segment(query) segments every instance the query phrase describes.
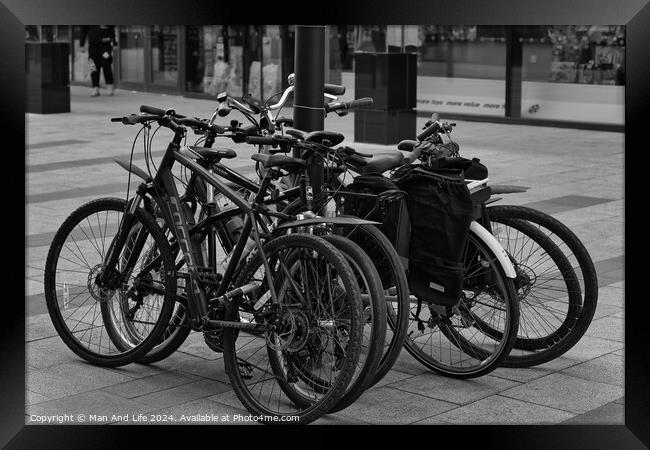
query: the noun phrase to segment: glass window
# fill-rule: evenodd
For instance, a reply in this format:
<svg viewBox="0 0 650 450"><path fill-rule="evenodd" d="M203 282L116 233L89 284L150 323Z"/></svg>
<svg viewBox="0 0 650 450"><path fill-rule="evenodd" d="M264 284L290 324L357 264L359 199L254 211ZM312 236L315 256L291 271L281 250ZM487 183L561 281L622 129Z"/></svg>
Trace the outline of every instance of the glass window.
<svg viewBox="0 0 650 450"><path fill-rule="evenodd" d="M625 44L625 28L621 26L582 25L578 26L551 26L527 27L520 39L522 46L522 92L521 117L532 118L620 124L624 124Z"/></svg>
<svg viewBox="0 0 650 450"><path fill-rule="evenodd" d="M144 50L145 26L131 26L121 26L119 29L119 53L120 57L119 61L120 81L143 83L145 82L144 62Z"/></svg>
<svg viewBox="0 0 650 450"><path fill-rule="evenodd" d="M178 29L174 26L153 26L151 34L151 82L156 85L172 86L176 86L178 82Z"/></svg>
<svg viewBox="0 0 650 450"><path fill-rule="evenodd" d="M422 25L420 26L404 26L403 40L401 44L406 52L414 51L418 53L417 109L421 111L429 111L484 115L505 116L506 35L506 28L501 26L454 26Z"/></svg>
<svg viewBox="0 0 650 450"><path fill-rule="evenodd" d="M282 87L282 43L280 25L267 25L263 27L262 44L262 59L263 63L262 70L262 77L263 83L261 97L265 99L281 91Z"/></svg>

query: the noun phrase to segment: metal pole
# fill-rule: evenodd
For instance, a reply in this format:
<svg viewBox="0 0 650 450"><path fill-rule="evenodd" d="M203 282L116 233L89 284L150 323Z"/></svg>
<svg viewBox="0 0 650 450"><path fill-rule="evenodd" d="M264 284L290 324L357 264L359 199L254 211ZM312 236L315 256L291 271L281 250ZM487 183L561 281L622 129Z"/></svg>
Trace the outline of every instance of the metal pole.
<svg viewBox="0 0 650 450"><path fill-rule="evenodd" d="M325 112L323 107L324 89L324 67L325 25L320 25L297 25L295 37L295 59L294 116L294 127L304 131L322 130L324 125L324 116Z"/></svg>
<svg viewBox="0 0 650 450"><path fill-rule="evenodd" d="M325 52L325 25L297 25L295 37L295 77L293 113L294 127L299 130L308 131L323 130L325 113L324 106L324 98L325 68L324 64ZM309 161L309 171L314 197L322 191L323 175L323 169L322 162ZM294 153L294 157L300 156Z"/></svg>

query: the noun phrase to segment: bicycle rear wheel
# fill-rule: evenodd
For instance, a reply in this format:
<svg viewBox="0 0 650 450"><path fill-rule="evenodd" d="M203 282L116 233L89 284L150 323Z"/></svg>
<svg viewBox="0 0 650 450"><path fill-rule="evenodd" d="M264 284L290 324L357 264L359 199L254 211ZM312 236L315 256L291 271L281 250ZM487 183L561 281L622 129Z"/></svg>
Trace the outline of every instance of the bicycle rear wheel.
<svg viewBox="0 0 650 450"><path fill-rule="evenodd" d="M521 325L515 349L502 364L507 367L529 367L547 362L562 355L576 344L584 334L590 324L596 309L598 294L598 283L595 268L587 250L577 236L562 223L548 214L524 206L494 205L487 208L489 220L497 238L501 235L508 236L508 230L521 230L517 237L510 231L510 242L502 242L503 247L511 246L511 255L524 245L532 245L528 237L532 237L532 233L521 232L526 226L531 227L557 247L553 250L548 244L546 252L553 257L558 269L549 279L537 285L537 290L552 283L555 290L546 289L544 294L533 297L528 294L522 299L521 316ZM552 279L559 277L558 273L562 276L563 284Z"/></svg>
<svg viewBox="0 0 650 450"><path fill-rule="evenodd" d="M405 343L405 349L416 359L430 369L446 376L457 378L473 378L487 374L499 366L509 353L516 339L519 319L519 308L513 281L507 277L502 267L488 246L483 243L474 232L470 230L465 251L465 271L462 296L455 307L437 305L412 297L411 312L408 337ZM489 330L485 330L485 324L489 325Z"/></svg>
<svg viewBox="0 0 650 450"><path fill-rule="evenodd" d="M407 336L409 321L410 302L408 280L402 263L398 254L388 238L376 227L372 225L362 226L341 226L336 228L335 233L346 237L359 245L375 264L380 277L386 300L386 313L389 327L387 329L382 358L373 379L371 386L377 384L390 370L399 356Z"/></svg>
<svg viewBox="0 0 650 450"><path fill-rule="evenodd" d="M174 266L168 242L154 220L143 209L136 210L136 218L118 261L115 276L106 284L99 283L98 277L105 269L104 265L106 254L122 222L126 204L122 199L106 198L90 202L75 210L64 222L55 235L47 257L44 279L46 300L49 314L57 332L68 347L79 356L95 365L115 367L136 361L158 342L171 318L175 302L176 280L172 275Z"/></svg>
<svg viewBox="0 0 650 450"><path fill-rule="evenodd" d="M269 327L267 331L257 332L224 328L224 364L234 390L243 405L259 420L266 423L274 423L283 417L291 416L289 423L309 423L329 411L344 394L358 363L363 330L362 307L360 289L353 271L344 257L333 245L318 237L299 234L289 234L272 240L264 246L264 253L273 274L265 273L262 256L258 253L245 266L234 285L243 286L256 281L260 287L249 294L232 300L226 308L226 320L253 323ZM268 280L272 281L279 303L274 301L268 288ZM310 398L309 406L294 400Z"/></svg>

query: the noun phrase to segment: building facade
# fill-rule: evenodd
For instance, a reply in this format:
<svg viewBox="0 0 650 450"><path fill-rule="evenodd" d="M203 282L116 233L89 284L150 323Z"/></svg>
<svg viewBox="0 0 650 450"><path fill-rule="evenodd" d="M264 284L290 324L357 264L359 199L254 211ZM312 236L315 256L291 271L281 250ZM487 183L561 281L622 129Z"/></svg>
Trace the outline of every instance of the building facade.
<svg viewBox="0 0 650 450"><path fill-rule="evenodd" d="M325 65L326 81L343 84L348 88L344 99L354 99L354 54L358 52L417 52L417 111L426 114L435 111L451 115L500 120L516 120L536 123L592 124L597 127L622 127L624 122L625 50L625 27L592 25L567 26L460 26L414 25L350 26L327 26ZM288 74L294 71L295 26L286 25L240 26L213 25L207 26L116 26L118 46L114 51L114 69L117 88L168 93L192 97L213 98L218 92L227 91L230 95L239 96L249 93L256 98L266 99L286 87ZM27 26L26 37L30 40L71 42L70 74L72 84L89 84L88 56L79 51L79 26Z"/></svg>

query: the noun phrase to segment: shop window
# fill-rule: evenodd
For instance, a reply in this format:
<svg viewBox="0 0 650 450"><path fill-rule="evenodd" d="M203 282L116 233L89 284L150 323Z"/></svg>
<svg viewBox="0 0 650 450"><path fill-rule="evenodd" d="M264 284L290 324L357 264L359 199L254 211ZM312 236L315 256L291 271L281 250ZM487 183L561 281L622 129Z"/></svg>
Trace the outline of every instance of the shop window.
<svg viewBox="0 0 650 450"><path fill-rule="evenodd" d="M521 117L557 120L624 124L625 44L625 28L621 26L582 25L578 26L561 26L527 27L520 39L522 46L522 92Z"/></svg>

